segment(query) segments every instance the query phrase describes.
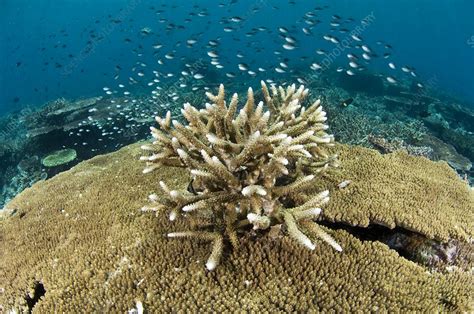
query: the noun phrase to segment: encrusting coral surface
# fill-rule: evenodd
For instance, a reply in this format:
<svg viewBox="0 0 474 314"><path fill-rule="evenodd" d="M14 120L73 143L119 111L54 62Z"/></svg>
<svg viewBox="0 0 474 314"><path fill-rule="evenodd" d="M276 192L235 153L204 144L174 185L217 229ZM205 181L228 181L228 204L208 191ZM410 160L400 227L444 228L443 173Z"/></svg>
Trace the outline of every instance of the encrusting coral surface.
<svg viewBox="0 0 474 314"><path fill-rule="evenodd" d="M11 310L26 311L32 306L26 302L35 296L35 287L41 283L45 292L34 305L33 312L125 312L135 307L138 300L148 312L211 311L330 311L345 312L357 310L402 311L468 311L473 309L474 282L472 274L457 270L447 273L430 273L428 269L405 259L379 241L361 241L345 230L332 231L324 227L344 249L342 253L319 244L313 252L288 237L266 235L256 239L250 234L239 239L239 249L232 251L212 273L203 268L209 253L209 243L205 241L175 241L165 237L169 230L188 228L186 219L170 221L163 212L158 218L147 213L140 213L139 209L161 179L172 189L185 189L190 179L184 169L164 167L150 175L142 175L143 165L139 160L143 143L138 143L111 154L98 156L52 178L38 183L20 194L8 204L0 223L0 303L5 311ZM331 187L332 197L324 213L346 193L355 192L358 196L341 210L347 212L356 207L359 216L371 210L370 203L391 202L390 196L405 188L401 179L406 175L397 165L402 161L397 154L382 155L369 149L351 148L340 144L340 168L349 174L369 171L372 160L380 165L373 170L381 173L373 184L387 192L373 195L373 187L354 181L342 190L338 188L339 181L323 176L321 184ZM446 195L445 203L454 207L452 223L437 225L436 229L455 232L457 225L468 230L466 223L456 217L472 215L473 208L459 203L457 197L467 198L474 196L458 186L458 193ZM445 178L446 173L438 172L438 163L423 161L425 171L437 173L428 189L443 190L454 182ZM428 202L431 195L407 188L405 198L413 200L406 207L397 209L392 213L397 216L402 210L415 211L414 205ZM423 215L425 225L438 224L439 217ZM387 169L391 169L392 182L380 180ZM406 169L419 164L413 162L406 165ZM415 182L417 172L411 170ZM158 190L158 197L165 196Z"/></svg>
<svg viewBox="0 0 474 314"><path fill-rule="evenodd" d="M412 156L400 151L384 155L372 150L361 147L351 147L337 144L334 148L345 162L337 171L323 177L315 183L314 190L328 189L332 196L331 200L325 207L319 218L333 222L342 223L352 226L365 227L372 225L381 225L391 229L398 227L416 232L428 238L444 241L451 239L457 239L467 241L474 239L474 193L469 187L446 162L433 162L425 158ZM342 182L347 182L347 187L340 186Z"/></svg>
<svg viewBox="0 0 474 314"><path fill-rule="evenodd" d="M318 174L336 163L336 158L325 153L325 146L333 145L333 137L327 134L326 115L318 100L308 107L302 105L309 92L301 85L297 90L294 84L285 88L272 86L271 94L263 80L261 84L266 107L263 102L255 103L253 90L249 88L246 102L242 109L238 110L238 94L233 95L228 106L225 99L224 85L220 85L218 95L206 94L212 104L206 104L206 109L198 110L189 104L185 104L182 113L188 122L186 126L175 120L171 121L170 111L164 119L156 117L160 129L152 127L153 144L142 146L144 150L154 152L141 158L147 162L144 174L163 166L174 166L185 167L192 177L191 190L170 190L164 181L160 181L160 187L165 196L160 198L155 194L150 195L150 199L154 204L143 209L158 211L169 211L170 221L182 215L189 220L193 230L168 233L168 237L192 237L214 242L212 252L206 264L207 269L212 270L218 265L223 250L224 240L228 240L234 248L238 247L240 233L251 226L253 230L268 230L277 225L284 225L290 237L312 250L316 248L311 238L323 239L339 252L343 249L313 219L320 215L322 205L329 201L328 190L305 197L304 192L313 186Z"/></svg>

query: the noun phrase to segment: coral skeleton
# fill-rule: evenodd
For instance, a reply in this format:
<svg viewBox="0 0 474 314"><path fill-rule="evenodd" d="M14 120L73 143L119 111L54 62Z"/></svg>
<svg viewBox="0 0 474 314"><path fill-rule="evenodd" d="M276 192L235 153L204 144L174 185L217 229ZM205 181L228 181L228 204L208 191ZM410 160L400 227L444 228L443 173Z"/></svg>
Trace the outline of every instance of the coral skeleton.
<svg viewBox="0 0 474 314"><path fill-rule="evenodd" d="M187 190L171 190L164 181L159 182L161 196L152 193L149 198L151 204L142 209L152 211L167 212L170 220L183 218L189 220L190 230L168 233L169 238L194 238L212 242L212 252L206 264L207 270L212 270L219 264L225 243L230 243L235 250L239 245L239 236L248 232L264 233L281 224L288 235L299 243L312 250L316 247L315 240L320 238L338 251L343 250L331 236L322 229L315 221L321 212L321 206L330 200L328 190L318 193L310 192L319 173L337 166L337 156L328 154L324 148L334 145L334 137L326 133L326 114L318 100L308 106L303 105L309 92L302 86L291 85L286 88L272 86L269 90L263 80L261 84L264 101L256 104L253 90L249 88L246 103L239 109L238 95L234 94L226 105L224 86L220 85L217 95L205 93L211 103L206 103L205 109L198 110L187 102L181 111L187 122L187 126L171 118L169 111L164 118L156 117L159 128L151 127L151 133L154 139L154 143L141 146L147 155L140 158L148 164L143 172L148 173L162 166L184 167L189 170L192 180Z"/></svg>

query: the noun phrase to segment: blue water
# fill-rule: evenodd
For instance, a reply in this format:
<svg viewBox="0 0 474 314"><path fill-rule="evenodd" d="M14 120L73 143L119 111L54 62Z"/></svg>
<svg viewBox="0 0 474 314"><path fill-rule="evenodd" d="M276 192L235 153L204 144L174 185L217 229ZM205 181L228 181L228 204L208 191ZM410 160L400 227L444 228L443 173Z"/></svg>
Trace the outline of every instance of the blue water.
<svg viewBox="0 0 474 314"><path fill-rule="evenodd" d="M70 99L104 94L101 88L127 81L137 61L146 63L145 78L150 79L152 70L159 68L161 72L179 75L184 63L202 58L209 62L205 46L210 39L221 38L217 51L224 68L215 75L215 83L226 79L224 73L228 71L239 73L237 63L244 62L256 70L257 65L268 68L265 73L259 73L255 81L263 78L282 79L286 74L281 75L271 70L280 60L286 59L289 67L306 67L322 58L314 53L317 48L331 49L331 45L320 37L329 31L328 23L334 13L344 18L353 17L355 25L366 16L373 15L373 20L361 35L370 47L377 48L376 41L381 40L393 46L392 61L398 65L409 65L415 68L420 82L430 82L430 87L444 91L469 103L474 103L473 75L474 71L474 2L468 0L326 1L297 1L295 5L286 1L240 0L233 4L226 0L219 1L226 7L217 7L217 1L172 1L173 5L161 8L162 1L132 0L82 0L52 1L1 0L0 8L0 114L63 97ZM314 27L312 36L302 35L301 28L307 26L301 19L304 14L318 6L330 6L317 15L322 22ZM278 37L279 26L288 27L290 35L298 39L299 47L288 52L280 47L284 40ZM232 33L224 32L219 20L238 15L245 20L237 24L229 23L236 28ZM379 58L370 63L370 72L390 73L387 62ZM198 32L203 32L194 48L186 48L185 41ZM176 58L160 67L156 62L174 49ZM264 26L269 29L251 37L245 37L245 33L258 26ZM208 16L189 16L193 5L200 6L194 13L207 8ZM165 28L170 22L185 27L166 32ZM143 92L144 82L130 88L132 93ZM150 27L153 33L147 36L140 34L140 29ZM234 56L240 50L246 57L240 60ZM237 80L250 81L252 77L240 75ZM254 46L265 47L263 52L255 53ZM345 62L344 52L334 64ZM151 46L158 43L164 46L156 51ZM278 48L284 55L277 56L272 53ZM159 18L167 18L166 23L159 23ZM403 76L399 69L393 76ZM113 23L112 19L120 19L121 23ZM239 37L241 41L234 41L231 37ZM306 60L299 60L300 56L308 56ZM115 73L121 74L119 78L114 80ZM163 9L163 13L156 15L158 9ZM122 68L118 72L114 69L118 65ZM259 12L253 13L252 8L258 8ZM178 47L174 46L179 41L183 43ZM137 51L144 54L137 58ZM192 21L185 23L186 17ZM132 42L124 42L125 37ZM91 34L99 36L92 39Z"/></svg>

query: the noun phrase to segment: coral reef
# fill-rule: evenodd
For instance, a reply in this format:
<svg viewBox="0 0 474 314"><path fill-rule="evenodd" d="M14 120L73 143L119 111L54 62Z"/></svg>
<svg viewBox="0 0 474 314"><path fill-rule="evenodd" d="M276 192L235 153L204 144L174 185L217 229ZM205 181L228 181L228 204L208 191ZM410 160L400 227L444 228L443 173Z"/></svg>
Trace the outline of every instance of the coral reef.
<svg viewBox="0 0 474 314"><path fill-rule="evenodd" d="M474 158L474 111L467 105L462 105L456 100L445 95L438 95L437 91L431 90L420 90L412 91L404 87L393 90L388 95L380 96L372 96L369 90L350 94L339 86L319 87L326 104L325 108L328 114L331 130L338 142L379 149L385 149L373 141L374 138L383 138L386 143L382 146L398 146L402 149L407 149L415 154L428 153L429 148L433 149L433 154L425 155L434 160L444 160L469 182L474 183L474 176L471 167L471 163ZM348 105L341 105L341 101L350 97L353 101Z"/></svg>
<svg viewBox="0 0 474 314"><path fill-rule="evenodd" d="M42 108L27 116L26 121L28 128L28 137L34 137L44 135L59 130L67 131L76 127L78 123L90 116L89 110L101 100L101 97L94 97L73 101L69 101L63 98L60 98L45 104Z"/></svg>
<svg viewBox="0 0 474 314"><path fill-rule="evenodd" d="M423 120L433 133L433 135L450 144L461 154L465 155L469 160L474 160L474 112L467 108L463 108L458 105L452 104L448 106L436 103L429 107L429 115L423 118Z"/></svg>
<svg viewBox="0 0 474 314"><path fill-rule="evenodd" d="M247 230L271 230L272 226L283 225L289 236L310 249L315 250L314 238L322 239L339 251L343 250L327 233L312 220L320 214L322 205L329 200L327 191L308 195L304 194L314 184L317 174L336 164L336 157L327 155L324 148L332 145L333 137L327 134L326 115L318 100L306 108L303 103L309 91L302 86L297 89L294 84L287 88L271 86L271 95L263 80L261 84L266 107L270 111L265 111L263 101L256 105L253 90L249 88L246 104L238 112L238 97L235 93L227 107L224 86L220 85L218 95L206 94L212 104L207 104L205 109L199 111L187 102L181 112L188 122L186 126L175 120L171 121L171 112L164 118L156 117L160 129L151 128L155 141L150 145L143 145L143 149L150 153L141 159L147 162L144 174L163 166L185 167L192 177L191 191L169 189L163 180L159 184L165 197L159 197L155 194L150 195L152 206L146 206L144 210L167 211L171 221L181 216L189 220L191 230L169 233L168 237L189 237L213 242L212 252L206 264L207 269L213 270L220 261L225 241L229 241L236 250L242 232Z"/></svg>
<svg viewBox="0 0 474 314"><path fill-rule="evenodd" d="M77 155L77 154L76 150L72 149L64 149L56 151L55 151L51 153L44 158L43 157L42 162L43 166L48 167L57 167L57 166L65 164L72 161L72 160L76 159Z"/></svg>
<svg viewBox="0 0 474 314"><path fill-rule="evenodd" d="M456 268L448 272L431 272L423 266L407 260L377 240L365 241L342 229L335 231L323 226L345 250L341 253L321 245L310 251L289 238L271 235L255 238L250 234L239 239L239 250L231 252L212 273L202 269L210 249L206 241L171 241L165 235L173 228L186 228L185 220L170 221L163 213L159 218L138 211L160 180L166 181L170 189L185 189L190 179L184 169L164 167L149 176L142 176L143 164L138 160L142 152L139 143L108 155L98 156L52 178L25 190L6 206L11 209L0 222L0 302L5 312L15 309L19 312L125 312L140 305L148 312L233 312L238 311L261 312L373 311L418 312L473 311L473 275ZM346 205L334 212L341 214L363 207L370 211L370 202L377 206L394 198L394 206L400 206L400 198L411 199L412 205L392 211L395 216L404 215L404 221L415 220L419 206L431 207L435 202L431 193L448 189L439 206L422 215L425 225L436 230L443 224L444 214L437 216L431 213L459 206L459 212L453 212L444 227L447 234L466 227L461 218L464 210L472 212L472 208L466 208L462 201L471 193L455 181L453 171L444 165L423 160L421 169L417 158L398 153L382 156L368 149L353 148L339 145L341 169L347 169L344 178L353 173L353 182L332 195L330 204ZM322 178L328 185L339 184L339 178ZM369 190L363 183L371 175L375 181ZM433 174L434 179L428 181L422 171ZM386 215L392 215L391 207L385 205ZM351 194L354 200L348 203L345 194ZM419 176L419 189L412 188ZM375 168L366 176L361 174L370 170L370 164ZM408 184L398 179L408 175ZM376 185L383 193L374 193ZM394 166L407 161L404 167ZM354 179L361 175L360 182ZM407 193L399 196L395 192Z"/></svg>
<svg viewBox="0 0 474 314"><path fill-rule="evenodd" d="M461 171L467 171L471 169L472 165L471 161L462 155L457 152L455 148L451 145L446 143L434 136L430 135L425 135L420 142L420 144L431 147L433 150L433 160L444 160L452 167L456 170Z"/></svg>
<svg viewBox="0 0 474 314"><path fill-rule="evenodd" d="M41 168L41 163L38 156L24 157L16 166L12 166L6 167L5 171L3 174L4 177L8 178L8 182L1 187L0 192L0 211L4 204L13 198L24 189L31 186L37 181L46 179L47 175Z"/></svg>
<svg viewBox="0 0 474 314"><path fill-rule="evenodd" d="M391 153L397 151L404 151L409 154L413 156L422 156L429 159L434 160L434 152L432 148L428 146L414 146L406 143L402 140L398 140L396 139L389 141L382 137L372 135L368 135L368 140L374 147L382 153Z"/></svg>
<svg viewBox="0 0 474 314"><path fill-rule="evenodd" d="M370 225L381 225L392 229L398 227L419 233L429 238L446 241L452 238L465 241L474 237L474 195L467 184L461 180L455 171L444 162L433 162L425 158L411 156L402 151L382 155L376 151L361 147L351 147L336 145L335 149L338 153L341 161L340 170L329 175L322 174L328 180L317 180L314 185L315 191L328 189L333 197L321 214L320 218L339 223L343 223L353 226L366 227ZM349 181L348 185L342 188L338 184Z"/></svg>
<svg viewBox="0 0 474 314"><path fill-rule="evenodd" d="M330 130L335 134L336 141L354 145L360 145L372 148L369 138L371 136L382 137L389 141L394 140L403 141L410 145L416 145L428 130L423 124L423 122L402 116L391 114L381 102L382 97L368 97L365 95L358 95L354 96L353 103L347 106L341 106L340 101L348 96L346 92L337 88L333 88L325 91L324 96L328 104L326 107L328 113Z"/></svg>
<svg viewBox="0 0 474 314"><path fill-rule="evenodd" d="M40 178L35 171L27 174L24 169L20 171L17 165L27 156L46 156L53 151L69 148L74 148L77 153L77 159L65 165L44 169L49 177L68 169L79 161L90 158L98 154L113 151L122 146L146 137L148 132L148 125L152 120L151 115L166 112L163 108L150 105L151 97L136 98L118 97L110 99L104 99L100 97L93 97L74 101L61 98L47 103L42 106L35 108L30 106L0 118L0 183L0 210L5 202L26 187L30 185Z"/></svg>
<svg viewBox="0 0 474 314"><path fill-rule="evenodd" d="M11 154L17 151L22 149L25 143L26 137L26 132L24 122L24 117L31 112L31 108L25 108L22 110L0 118L0 158L9 153Z"/></svg>
<svg viewBox="0 0 474 314"><path fill-rule="evenodd" d="M452 239L447 242L440 242L415 234L409 234L397 232L388 236L384 241L390 247L395 249L405 255L410 259L435 271L449 271L455 268L461 268L463 271L473 273L474 269L474 246L472 242L468 243Z"/></svg>
<svg viewBox="0 0 474 314"><path fill-rule="evenodd" d="M0 186L7 191L22 191L11 182L10 178L20 174L14 172L17 164L26 156L44 156L50 152L68 147L76 149L78 156L77 161L85 160L97 155L113 151L123 146L146 138L149 125L155 115L163 115L170 109L172 118L183 123L179 106L173 106L177 101L204 104L203 94L194 92L198 88L208 89L214 82L202 79L199 84L193 85L192 92L185 92L176 84L171 84L153 92L151 96L131 97L116 93L103 97L94 97L75 100L57 99L39 107L28 106L19 111L0 118ZM413 88L401 81L399 88L390 90L384 85L386 93L379 96L371 91L372 87L361 84L359 89L349 89L350 93L338 84L336 70L332 76L325 73L307 80L311 90L320 94L330 121L330 130L338 142L365 146L371 148L376 147L369 140L369 136L381 137L390 143L403 141L405 145L420 146L428 146L436 151L439 145L451 145L456 150L456 154L435 154L434 159L444 159L469 181L474 184L474 170L464 170L474 159L474 111L451 96L442 95L438 90ZM243 85L236 81L229 81L226 87L238 92L244 92ZM435 142L426 145L421 142L425 135L434 136L445 143ZM307 69L299 69L298 76L308 77ZM353 100L351 104L342 105L349 98ZM0 195L0 209L5 201ZM54 175L57 171L48 170L48 175ZM74 165L72 163L60 170L64 170ZM348 82L357 84L357 79Z"/></svg>

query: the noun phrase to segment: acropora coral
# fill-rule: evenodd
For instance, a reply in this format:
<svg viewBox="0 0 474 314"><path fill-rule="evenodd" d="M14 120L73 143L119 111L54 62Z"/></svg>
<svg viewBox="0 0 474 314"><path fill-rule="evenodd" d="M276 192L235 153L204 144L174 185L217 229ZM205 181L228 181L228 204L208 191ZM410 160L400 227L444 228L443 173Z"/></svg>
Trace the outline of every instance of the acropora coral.
<svg viewBox="0 0 474 314"><path fill-rule="evenodd" d="M372 225L380 225L391 229L400 228L418 233L428 238L439 240L444 242L450 239L456 239L467 242L474 238L474 194L466 183L462 181L454 170L445 161L433 162L425 158L408 155L405 151L398 151L388 154L381 154L377 151L357 146L352 147L338 144L333 148L337 151L341 163L340 170L314 183L314 191L328 189L331 194L331 200L324 209L319 218L325 221L329 221L346 225L366 228ZM351 182L347 187L341 188L336 185L345 181Z"/></svg>
<svg viewBox="0 0 474 314"><path fill-rule="evenodd" d="M97 156L24 191L8 204L0 217L0 312L67 313L124 313L141 303L147 313L192 312L365 312L473 312L474 276L458 268L445 272L431 272L424 265L408 260L380 241L359 239L357 234L332 226L324 227L344 249L342 254L321 244L312 252L288 237L254 236L247 234L240 239L239 251L232 251L212 273L203 268L210 250L206 241L171 241L163 235L174 229L184 230L187 226L185 218L170 222L162 212L159 220L152 214L138 211L159 180L165 180L171 189L185 189L190 179L184 168L163 167L151 175L142 175L143 163L139 161L142 143L137 143L110 154ZM331 190L331 199L322 214L333 218L337 224L362 222L365 216L372 222L378 215L387 216L402 228L406 226L428 233L452 236L466 234L473 238L474 192L467 189L449 166L399 152L383 155L369 149L336 144L340 166L338 172L328 172L317 181ZM337 187L341 179L353 181L344 188ZM441 201L432 197L448 190Z"/></svg>
<svg viewBox="0 0 474 314"><path fill-rule="evenodd" d="M143 210L168 211L170 221L182 216L189 221L189 230L167 233L170 238L185 237L213 241L212 252L206 263L207 270L213 270L219 262L226 242L230 242L235 250L238 246L240 237L246 230L270 230L275 226L283 226L290 237L311 250L315 250L315 239L322 239L338 251L342 251L341 246L313 220L321 213L321 206L329 201L328 190L306 195L306 191L313 186L320 173L333 166L337 166L337 157L325 152L326 147L333 145L333 136L326 133L326 114L318 100L306 107L304 103L309 91L302 86L291 85L286 88L271 86L271 92L262 80L262 92L265 104L261 100L256 106L253 89L249 88L246 102L242 109L238 110L238 95L234 93L228 106L225 97L224 85L220 85L217 95L205 93L209 100L204 109L198 110L187 102L181 111L188 125L172 120L170 112L163 118L155 118L161 128L150 128L154 140L152 144L141 146L144 150L151 153L140 158L148 163L143 173L148 173L163 166L185 167L193 178L188 190L172 190L162 181L158 182L165 197L158 197L155 193L149 196L152 205L146 206Z"/></svg>

